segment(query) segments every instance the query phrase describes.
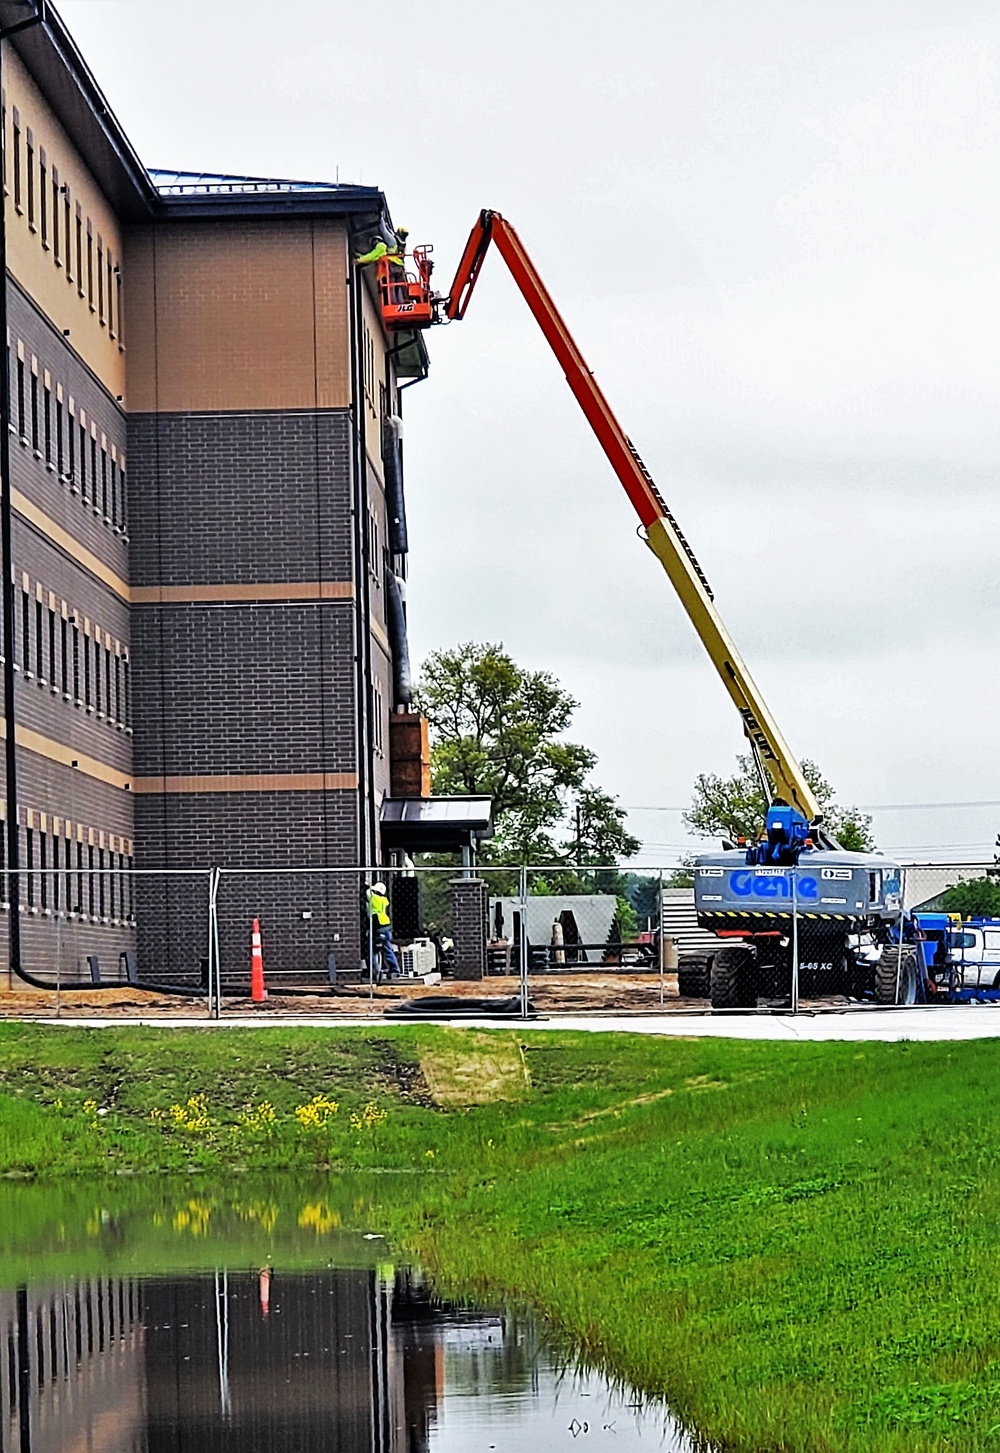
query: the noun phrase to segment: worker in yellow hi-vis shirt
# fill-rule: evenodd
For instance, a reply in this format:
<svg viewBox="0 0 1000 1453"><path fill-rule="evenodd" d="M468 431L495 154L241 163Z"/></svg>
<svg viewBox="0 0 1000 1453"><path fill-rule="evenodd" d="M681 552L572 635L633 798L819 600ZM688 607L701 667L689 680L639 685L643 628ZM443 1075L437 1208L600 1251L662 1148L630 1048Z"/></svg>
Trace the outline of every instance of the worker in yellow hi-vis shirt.
<svg viewBox="0 0 1000 1453"><path fill-rule="evenodd" d="M391 920L386 885L380 881L373 884L368 892L369 913L372 923L372 931L390 976L399 976L401 971L392 940Z"/></svg>

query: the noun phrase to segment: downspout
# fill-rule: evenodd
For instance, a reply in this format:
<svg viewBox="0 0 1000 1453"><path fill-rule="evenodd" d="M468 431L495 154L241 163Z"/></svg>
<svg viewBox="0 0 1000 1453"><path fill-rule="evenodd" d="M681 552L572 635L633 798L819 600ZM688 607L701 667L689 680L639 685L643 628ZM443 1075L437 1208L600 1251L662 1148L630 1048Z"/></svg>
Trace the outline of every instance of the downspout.
<svg viewBox="0 0 1000 1453"><path fill-rule="evenodd" d="M373 863L375 846L373 746L370 719L372 696L368 519L368 474L361 358L363 354L363 313L361 289L364 285L359 269L352 269L350 284L351 331L352 338L351 361L354 449L354 560L357 595L355 604L357 689L358 709L356 735L358 779L359 866Z"/></svg>

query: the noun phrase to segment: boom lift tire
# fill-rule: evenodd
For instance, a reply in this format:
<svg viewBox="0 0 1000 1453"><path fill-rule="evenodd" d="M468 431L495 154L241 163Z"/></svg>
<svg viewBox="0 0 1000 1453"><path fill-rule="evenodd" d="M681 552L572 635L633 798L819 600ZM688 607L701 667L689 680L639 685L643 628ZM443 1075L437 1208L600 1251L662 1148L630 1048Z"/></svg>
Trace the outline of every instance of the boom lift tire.
<svg viewBox="0 0 1000 1453"><path fill-rule="evenodd" d="M678 992L680 997L709 998L711 990L711 968L713 955L687 955L678 959Z"/></svg>
<svg viewBox="0 0 1000 1453"><path fill-rule="evenodd" d="M710 994L713 1009L755 1008L757 1001L757 993L753 983L756 961L753 951L743 946L726 945L719 948L712 959L710 974Z"/></svg>
<svg viewBox="0 0 1000 1453"><path fill-rule="evenodd" d="M919 989L919 970L916 953L912 946L904 944L885 946L875 972L875 1002L885 1005L912 1005L918 1003Z"/></svg>

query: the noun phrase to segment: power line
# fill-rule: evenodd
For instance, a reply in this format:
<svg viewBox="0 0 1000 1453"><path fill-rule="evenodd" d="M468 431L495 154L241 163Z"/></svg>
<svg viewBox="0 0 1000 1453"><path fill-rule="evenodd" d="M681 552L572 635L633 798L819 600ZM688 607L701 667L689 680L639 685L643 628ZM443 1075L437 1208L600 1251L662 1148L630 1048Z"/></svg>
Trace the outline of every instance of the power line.
<svg viewBox="0 0 1000 1453"><path fill-rule="evenodd" d="M1000 800L977 800L979 801L894 804L850 804L858 810L868 812L889 811L902 811L951 810L981 808L1000 808ZM684 806L647 805L626 805L625 810L631 812L686 812L691 810L691 803Z"/></svg>

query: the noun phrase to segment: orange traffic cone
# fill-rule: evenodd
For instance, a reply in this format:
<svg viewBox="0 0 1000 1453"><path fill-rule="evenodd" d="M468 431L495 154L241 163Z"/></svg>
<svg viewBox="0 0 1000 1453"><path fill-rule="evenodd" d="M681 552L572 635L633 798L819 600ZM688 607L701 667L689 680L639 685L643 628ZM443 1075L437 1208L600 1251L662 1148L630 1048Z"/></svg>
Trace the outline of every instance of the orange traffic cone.
<svg viewBox="0 0 1000 1453"><path fill-rule="evenodd" d="M254 918L252 929L251 966L251 997L253 1002L258 1003L263 1002L268 998L264 978L262 944L259 920Z"/></svg>

